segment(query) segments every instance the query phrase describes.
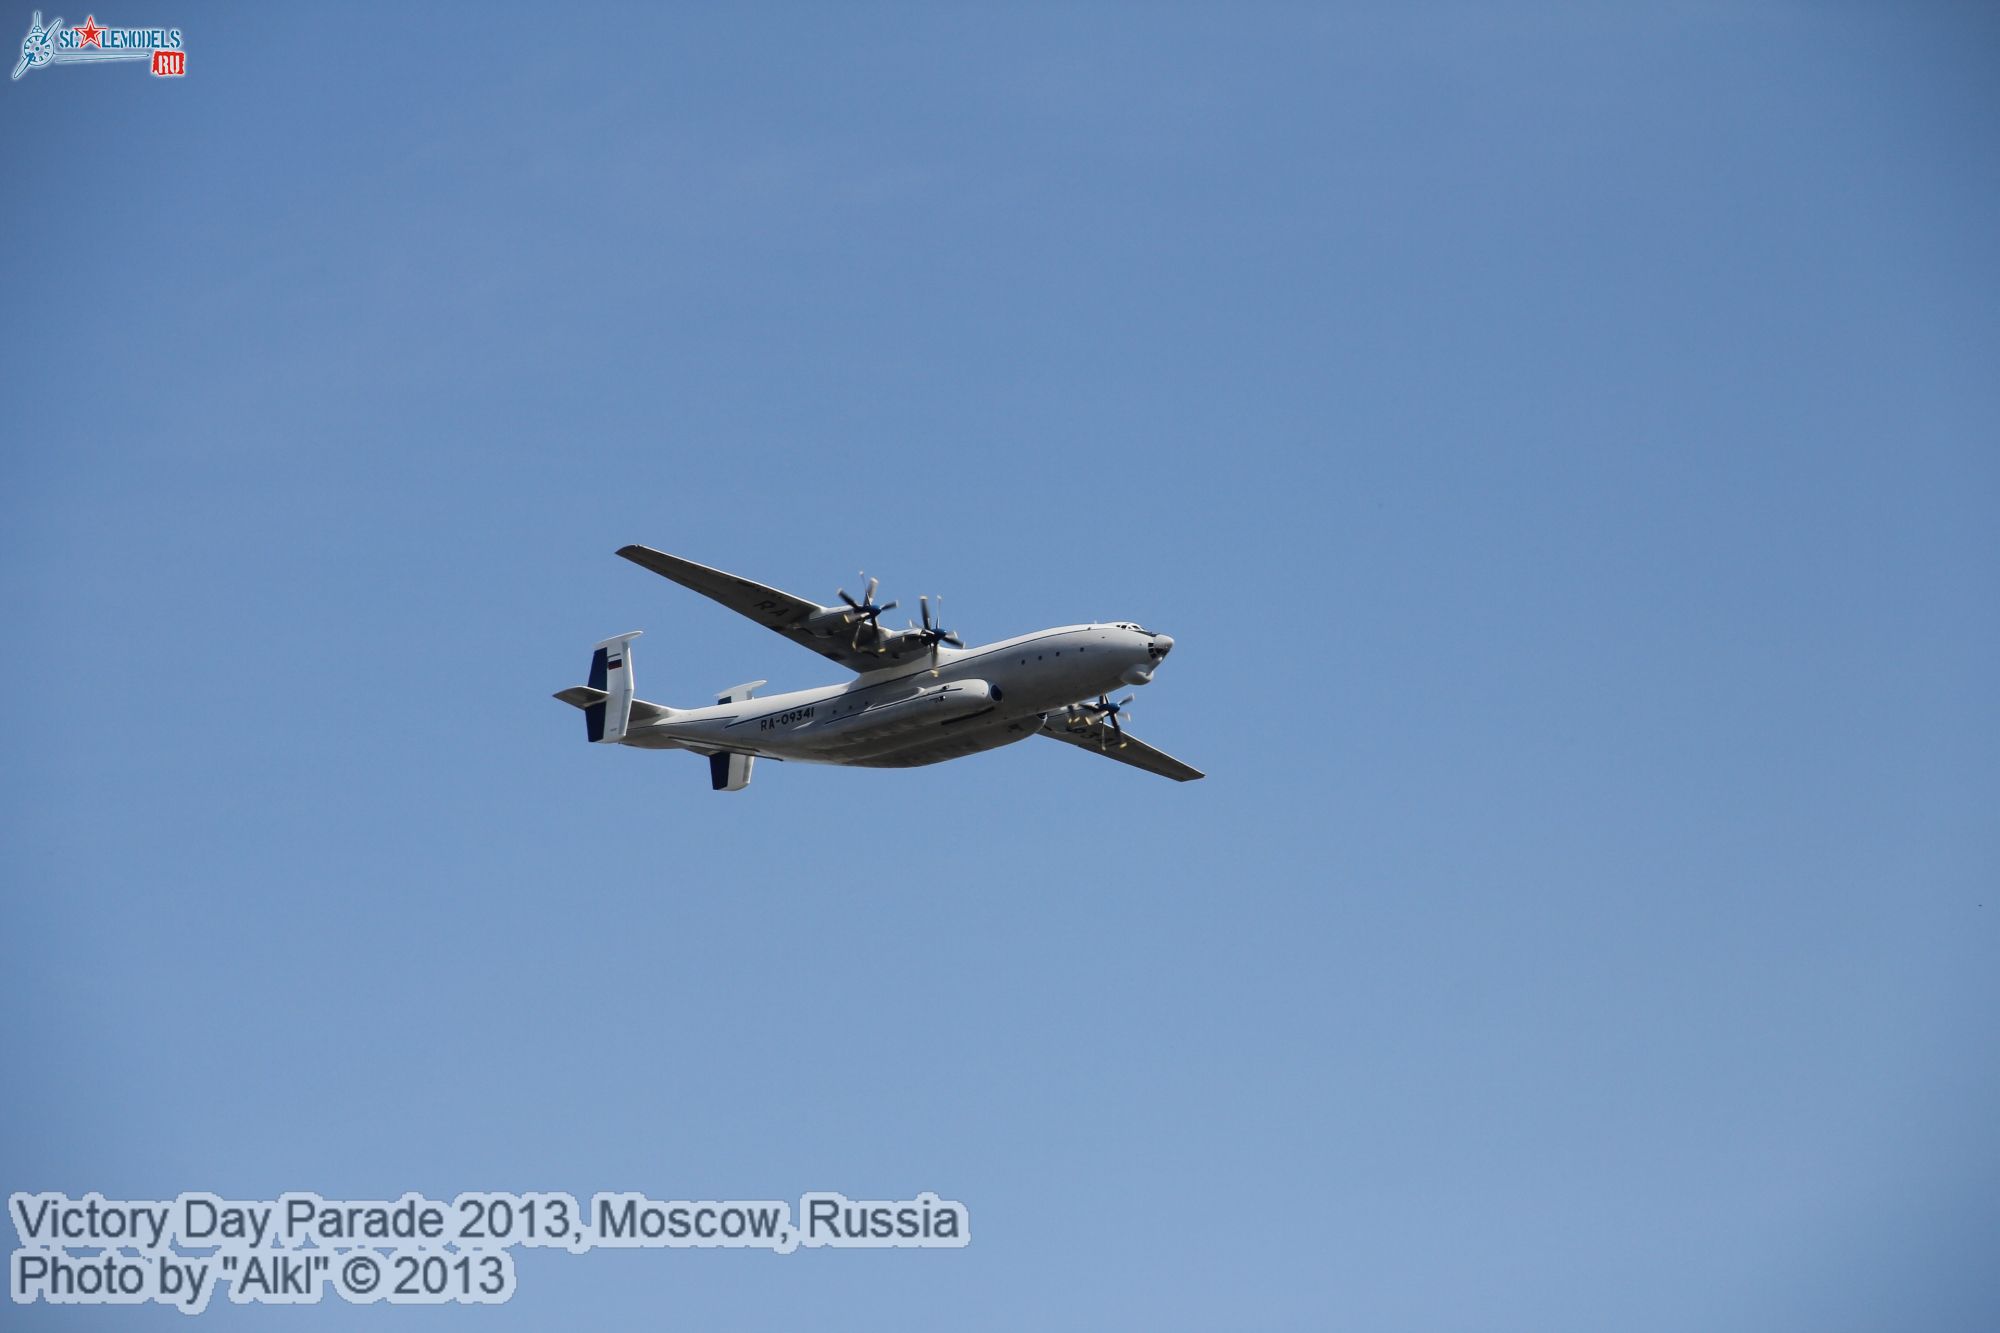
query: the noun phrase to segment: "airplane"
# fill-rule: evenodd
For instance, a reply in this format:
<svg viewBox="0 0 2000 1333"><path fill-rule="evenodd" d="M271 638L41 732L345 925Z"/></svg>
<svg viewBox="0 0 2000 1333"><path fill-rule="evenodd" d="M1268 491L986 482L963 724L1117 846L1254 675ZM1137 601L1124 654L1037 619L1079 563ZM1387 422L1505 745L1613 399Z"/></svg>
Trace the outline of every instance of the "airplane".
<svg viewBox="0 0 2000 1333"><path fill-rule="evenodd" d="M942 625L942 599L919 598L923 624L898 630L880 625L880 617L899 603L877 604L878 579L869 578L859 599L840 589L838 605L824 605L642 545L626 545L617 555L719 603L858 674L845 683L761 697L754 693L768 681L751 681L720 692L713 707L671 708L634 697L633 642L643 631L615 635L595 645L588 685L568 687L552 696L583 711L589 742L661 750L685 750L708 757L712 790L739 791L748 786L756 759L883 768L917 767L978 753L1039 735L1184 783L1205 774L1129 735L1121 721L1132 699L1110 700L1113 689L1150 683L1175 641L1131 622L1078 624L1047 629L972 648Z"/></svg>

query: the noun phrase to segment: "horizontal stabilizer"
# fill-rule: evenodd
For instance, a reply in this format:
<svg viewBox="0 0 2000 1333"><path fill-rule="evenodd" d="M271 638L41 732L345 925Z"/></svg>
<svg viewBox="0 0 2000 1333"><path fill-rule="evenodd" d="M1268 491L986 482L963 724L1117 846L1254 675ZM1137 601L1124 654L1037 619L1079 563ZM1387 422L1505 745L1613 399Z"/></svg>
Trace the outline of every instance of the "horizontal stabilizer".
<svg viewBox="0 0 2000 1333"><path fill-rule="evenodd" d="M593 705L605 703L608 697L606 691L585 686L574 686L555 693L552 697L579 709L587 710ZM631 701L629 713L632 724L647 723L668 719L674 715L674 710L668 707L638 699Z"/></svg>

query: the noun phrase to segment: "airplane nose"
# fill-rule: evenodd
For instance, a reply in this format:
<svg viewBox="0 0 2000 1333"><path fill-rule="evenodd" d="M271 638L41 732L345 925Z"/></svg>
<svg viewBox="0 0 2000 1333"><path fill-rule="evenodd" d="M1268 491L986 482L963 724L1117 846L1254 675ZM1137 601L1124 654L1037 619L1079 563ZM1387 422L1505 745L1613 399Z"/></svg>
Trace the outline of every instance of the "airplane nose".
<svg viewBox="0 0 2000 1333"><path fill-rule="evenodd" d="M1163 634L1156 634L1152 638L1149 648L1150 654L1157 658L1164 658L1174 647L1174 639L1170 636Z"/></svg>

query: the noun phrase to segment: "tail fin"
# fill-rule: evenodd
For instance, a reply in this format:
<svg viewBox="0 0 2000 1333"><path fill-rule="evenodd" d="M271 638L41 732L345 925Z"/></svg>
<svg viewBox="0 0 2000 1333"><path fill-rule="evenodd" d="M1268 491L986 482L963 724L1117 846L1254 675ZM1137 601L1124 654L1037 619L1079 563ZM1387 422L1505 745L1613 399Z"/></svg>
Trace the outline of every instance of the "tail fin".
<svg viewBox="0 0 2000 1333"><path fill-rule="evenodd" d="M712 791L739 791L747 787L751 779L755 756L727 753L713 753L709 757ZM756 690L769 682L761 679L733 686L717 695L717 704L728 704L752 698Z"/></svg>
<svg viewBox="0 0 2000 1333"><path fill-rule="evenodd" d="M643 632L635 631L605 639L597 645L593 655L588 683L591 689L605 691L604 700L586 705L585 714L588 739L592 742L611 743L623 742L628 727L634 695L632 652L632 642Z"/></svg>
<svg viewBox="0 0 2000 1333"><path fill-rule="evenodd" d="M709 759L712 791L740 791L749 785L755 756L720 752L709 755Z"/></svg>

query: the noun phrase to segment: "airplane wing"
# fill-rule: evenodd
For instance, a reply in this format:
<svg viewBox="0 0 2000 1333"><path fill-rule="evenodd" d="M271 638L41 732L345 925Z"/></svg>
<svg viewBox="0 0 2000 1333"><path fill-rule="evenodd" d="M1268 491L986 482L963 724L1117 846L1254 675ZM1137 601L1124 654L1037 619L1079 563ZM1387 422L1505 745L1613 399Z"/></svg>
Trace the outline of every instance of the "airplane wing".
<svg viewBox="0 0 2000 1333"><path fill-rule="evenodd" d="M858 672L874 671L896 660L869 649L855 650L851 631L841 626L825 626L817 631L807 626L807 621L844 609L826 607L729 573L635 544L620 548L616 554L723 605L813 651Z"/></svg>
<svg viewBox="0 0 2000 1333"><path fill-rule="evenodd" d="M1039 733L1092 753L1182 782L1201 779L1204 773L1128 735L1121 737L1102 722L1086 722L1052 714Z"/></svg>

